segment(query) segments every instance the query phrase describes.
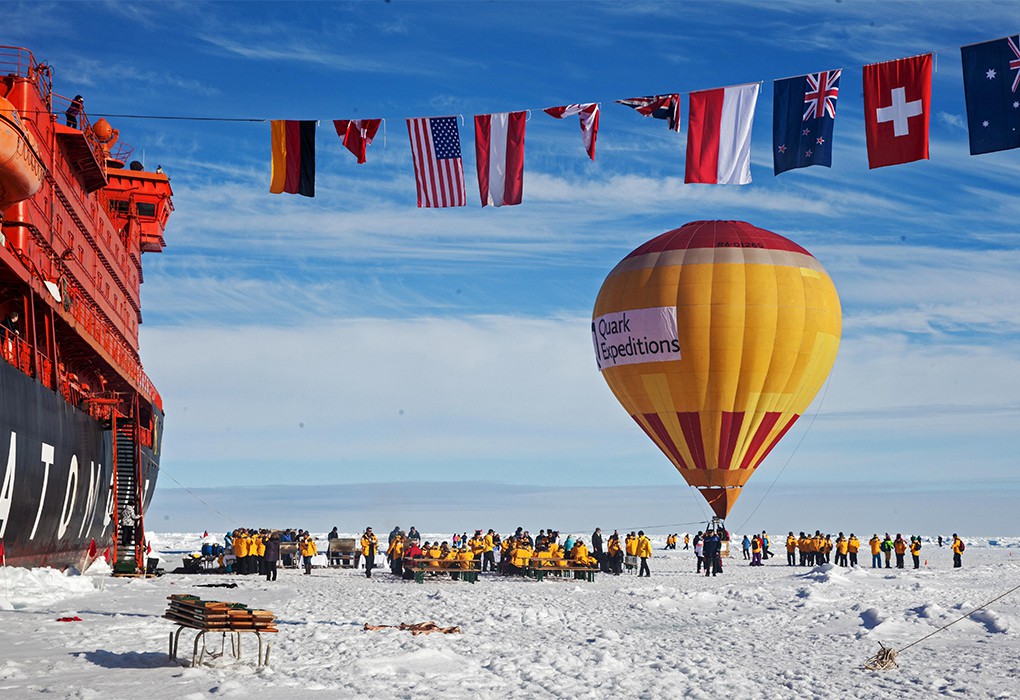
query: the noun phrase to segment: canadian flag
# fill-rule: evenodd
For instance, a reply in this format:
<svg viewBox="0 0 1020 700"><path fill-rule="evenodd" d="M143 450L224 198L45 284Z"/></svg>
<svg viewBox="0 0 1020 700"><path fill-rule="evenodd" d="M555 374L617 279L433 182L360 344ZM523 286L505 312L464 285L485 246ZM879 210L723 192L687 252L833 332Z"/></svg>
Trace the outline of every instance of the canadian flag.
<svg viewBox="0 0 1020 700"><path fill-rule="evenodd" d="M517 112L475 115L476 165L482 207L488 204L497 206L521 204L523 191L524 150L526 118L526 111Z"/></svg>
<svg viewBox="0 0 1020 700"><path fill-rule="evenodd" d="M928 146L930 113L932 54L918 56L864 66L863 75L866 134L869 164L871 169L929 158Z"/></svg>
<svg viewBox="0 0 1020 700"><path fill-rule="evenodd" d="M360 165L366 162L367 146L371 144L381 124L382 119L364 119L360 120L333 120L334 127L344 146L357 157L357 161Z"/></svg>
<svg viewBox="0 0 1020 700"><path fill-rule="evenodd" d="M754 114L760 85L754 83L690 93L685 183L728 184L748 185L751 181L750 166L750 145Z"/></svg>

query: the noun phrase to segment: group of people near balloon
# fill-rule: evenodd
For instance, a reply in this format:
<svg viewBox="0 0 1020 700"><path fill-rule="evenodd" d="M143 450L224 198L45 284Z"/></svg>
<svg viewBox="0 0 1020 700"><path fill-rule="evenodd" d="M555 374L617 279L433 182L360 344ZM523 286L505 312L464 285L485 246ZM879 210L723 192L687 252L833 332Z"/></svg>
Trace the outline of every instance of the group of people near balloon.
<svg viewBox="0 0 1020 700"><path fill-rule="evenodd" d="M618 530L604 540L600 527L591 534L591 549L583 538L569 535L561 539L559 531L543 529L534 537L520 526L512 535L504 537L490 528L484 535L479 528L472 537L454 535L454 546L448 540L422 541L421 535L413 528L406 533L397 526L390 534L386 553L387 561L393 575L405 578L413 578L415 568L423 566L426 571L433 570L458 578L461 571L497 572L507 576L524 575L532 569L596 570L619 575L625 566L639 569L639 576L651 576L647 561L652 555L651 541L642 531L629 533L622 540Z"/></svg>

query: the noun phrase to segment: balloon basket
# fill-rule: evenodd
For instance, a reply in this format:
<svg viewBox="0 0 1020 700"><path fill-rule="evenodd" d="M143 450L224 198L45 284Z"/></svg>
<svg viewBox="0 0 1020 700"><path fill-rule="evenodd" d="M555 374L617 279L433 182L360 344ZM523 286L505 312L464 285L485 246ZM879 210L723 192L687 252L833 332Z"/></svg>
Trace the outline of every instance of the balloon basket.
<svg viewBox="0 0 1020 700"><path fill-rule="evenodd" d="M713 517L706 527L706 529L714 531L720 535L721 543L720 556L724 558L730 557L730 537L728 531L725 526L724 519L717 517Z"/></svg>

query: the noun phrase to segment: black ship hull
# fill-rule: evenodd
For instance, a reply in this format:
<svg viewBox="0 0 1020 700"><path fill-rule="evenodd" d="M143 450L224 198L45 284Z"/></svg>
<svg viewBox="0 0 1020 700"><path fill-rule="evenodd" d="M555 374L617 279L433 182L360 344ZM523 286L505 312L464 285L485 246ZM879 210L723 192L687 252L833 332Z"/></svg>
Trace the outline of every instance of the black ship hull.
<svg viewBox="0 0 1020 700"><path fill-rule="evenodd" d="M0 361L0 535L7 565L28 567L45 566L83 570L94 560L90 548L98 558L112 544L115 525L112 515L114 498L113 434L109 426L63 400L61 396L4 362ZM163 416L154 406L153 448L142 447L143 508L147 509L156 484Z"/></svg>

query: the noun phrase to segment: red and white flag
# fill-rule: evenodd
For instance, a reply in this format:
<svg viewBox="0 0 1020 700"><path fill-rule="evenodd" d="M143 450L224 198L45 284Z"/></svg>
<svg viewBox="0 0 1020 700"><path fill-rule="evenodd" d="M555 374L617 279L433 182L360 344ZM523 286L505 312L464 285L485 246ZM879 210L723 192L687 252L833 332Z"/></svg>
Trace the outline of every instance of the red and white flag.
<svg viewBox="0 0 1020 700"><path fill-rule="evenodd" d="M527 112L523 111L518 112L475 115L475 134L476 162L481 203L483 207L489 204L496 206L521 204L523 191L524 147Z"/></svg>
<svg viewBox="0 0 1020 700"><path fill-rule="evenodd" d="M864 66L863 75L866 133L869 164L871 169L929 158L928 146L930 111L932 54L918 56Z"/></svg>
<svg viewBox="0 0 1020 700"><path fill-rule="evenodd" d="M457 116L406 119L413 159L419 208L466 206L466 192Z"/></svg>
<svg viewBox="0 0 1020 700"><path fill-rule="evenodd" d="M582 103L547 108L543 110L552 117L559 119L577 114L579 118L585 149L591 160L595 160L596 141L599 123L599 103Z"/></svg>
<svg viewBox="0 0 1020 700"><path fill-rule="evenodd" d="M371 144L381 124L382 119L364 119L360 120L332 120L337 133L341 138L344 146L357 157L357 161L360 165L366 162L366 156L367 146Z"/></svg>
<svg viewBox="0 0 1020 700"><path fill-rule="evenodd" d="M690 93L685 179L685 183L728 184L748 185L751 181L750 166L750 147L754 113L760 85L754 83Z"/></svg>

